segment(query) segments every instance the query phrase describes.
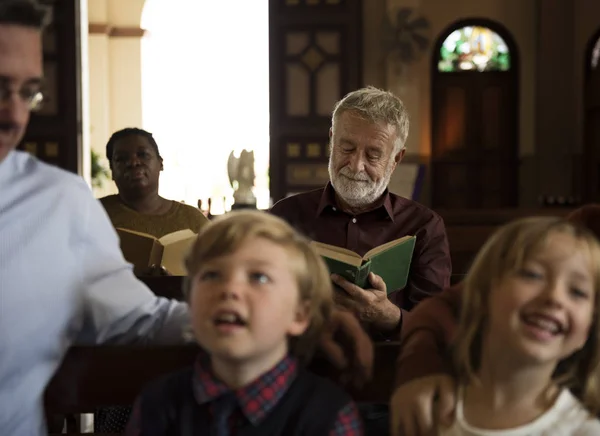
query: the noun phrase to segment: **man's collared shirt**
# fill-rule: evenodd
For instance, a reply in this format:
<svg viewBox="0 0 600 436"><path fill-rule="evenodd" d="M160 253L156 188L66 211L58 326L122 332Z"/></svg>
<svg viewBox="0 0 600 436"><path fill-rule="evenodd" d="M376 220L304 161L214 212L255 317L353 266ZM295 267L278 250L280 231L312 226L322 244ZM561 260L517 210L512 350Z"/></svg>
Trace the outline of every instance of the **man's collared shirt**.
<svg viewBox="0 0 600 436"><path fill-rule="evenodd" d="M175 344L184 342L183 331L189 322L187 305L158 298L133 275L131 266L124 259L119 246L118 237L103 208L80 177L41 162L27 153L12 151L0 164L0 351L0 435L24 435L39 436L47 434L44 422L43 399L44 389L59 366L69 346L75 343L96 344L108 342L125 344L144 340Z"/></svg>
<svg viewBox="0 0 600 436"><path fill-rule="evenodd" d="M254 426L258 426L269 414L285 395L298 374L298 362L294 357L287 356L271 369L248 385L233 391L238 407L229 420L229 424L232 436L236 434L236 430L246 420ZM213 406L217 400L232 392L232 390L216 377L211 369L210 360L207 354L201 353L195 364L193 379L193 391L196 402L200 405L207 405L212 419L213 415ZM362 424L359 417L357 408L353 402L349 402L338 413L333 427L329 434L331 436L357 436L362 435ZM140 402L137 400L126 434L129 436L140 435L141 424L139 420L141 415Z"/></svg>
<svg viewBox="0 0 600 436"><path fill-rule="evenodd" d="M390 294L390 300L402 309L409 310L421 300L441 291L450 284L451 266L448 242L444 223L441 217L428 208L416 202L393 194L386 190L372 210L356 215L349 214L339 209L333 187L329 182L326 187L286 198L278 202L272 208L270 212L284 219L306 236L317 241L350 249L362 256L372 248L407 235L417 236L407 285L404 290Z"/></svg>

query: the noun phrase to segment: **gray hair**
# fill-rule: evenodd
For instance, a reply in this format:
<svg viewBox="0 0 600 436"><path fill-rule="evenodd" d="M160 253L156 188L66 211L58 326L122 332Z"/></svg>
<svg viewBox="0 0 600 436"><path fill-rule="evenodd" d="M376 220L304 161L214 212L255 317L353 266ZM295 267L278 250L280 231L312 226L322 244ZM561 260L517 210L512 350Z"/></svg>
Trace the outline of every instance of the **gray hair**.
<svg viewBox="0 0 600 436"><path fill-rule="evenodd" d="M28 27L42 31L48 23L50 19L49 9L41 5L35 0L0 0L0 25L14 25Z"/></svg>
<svg viewBox="0 0 600 436"><path fill-rule="evenodd" d="M404 149L409 130L409 115L402 101L391 92L382 90L372 86L367 87L349 93L335 105L332 117L332 126L335 127L335 124L340 115L345 112L352 112L356 113L360 116L375 123L382 122L388 125L395 127L397 136L394 153L397 153Z"/></svg>

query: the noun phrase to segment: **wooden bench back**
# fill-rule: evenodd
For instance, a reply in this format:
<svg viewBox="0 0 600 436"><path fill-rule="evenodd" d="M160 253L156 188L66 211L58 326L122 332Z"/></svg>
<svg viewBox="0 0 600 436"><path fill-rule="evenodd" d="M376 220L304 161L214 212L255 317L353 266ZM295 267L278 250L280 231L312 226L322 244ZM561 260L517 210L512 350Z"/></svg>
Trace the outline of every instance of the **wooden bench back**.
<svg viewBox="0 0 600 436"><path fill-rule="evenodd" d="M466 274L474 257L489 237L501 226L515 219L531 216L558 216L563 217L570 213L572 209L547 208L534 210L519 209L483 210L478 211L444 210L438 211L444 220L449 243L453 274L452 283L459 281L458 277Z"/></svg>
<svg viewBox="0 0 600 436"><path fill-rule="evenodd" d="M90 413L99 407L121 405L131 405L143 386L160 376L192 364L198 349L194 346L182 347L175 346L151 347L101 346L99 347L74 347L69 352L47 388L45 398L46 412L52 414ZM361 389L348 388L348 392L358 401L386 403L389 399L394 382L394 368L400 345L391 342L376 345L374 376L370 382ZM339 372L324 359L317 357L310 367L311 371L340 383Z"/></svg>

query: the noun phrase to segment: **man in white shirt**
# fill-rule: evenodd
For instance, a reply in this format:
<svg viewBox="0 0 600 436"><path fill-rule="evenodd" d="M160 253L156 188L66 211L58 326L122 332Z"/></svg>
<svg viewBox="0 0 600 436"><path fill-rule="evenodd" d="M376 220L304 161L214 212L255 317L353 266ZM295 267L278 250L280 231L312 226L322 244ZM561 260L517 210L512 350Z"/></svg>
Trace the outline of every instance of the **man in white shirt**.
<svg viewBox="0 0 600 436"><path fill-rule="evenodd" d="M0 435L44 435L43 392L70 345L76 343L97 344L101 343L122 344L148 341L171 344L183 341L182 331L188 322L187 305L155 297L133 274L121 253L117 236L100 203L95 200L85 182L77 176L40 162L32 156L14 150L25 132L31 111L39 107L41 101L42 63L41 31L45 13L33 0L1 0L0 5ZM368 373L372 358L370 344L351 316L340 315L332 329L340 328L359 345L350 350L361 362ZM323 346L333 360L344 361L339 348L331 341L324 341Z"/></svg>

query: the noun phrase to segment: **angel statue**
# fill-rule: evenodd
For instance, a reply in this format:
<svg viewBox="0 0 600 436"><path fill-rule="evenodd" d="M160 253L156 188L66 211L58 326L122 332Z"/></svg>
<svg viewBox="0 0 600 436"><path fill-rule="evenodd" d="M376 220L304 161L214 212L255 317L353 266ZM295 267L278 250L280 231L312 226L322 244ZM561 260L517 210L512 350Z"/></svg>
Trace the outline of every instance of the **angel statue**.
<svg viewBox="0 0 600 436"><path fill-rule="evenodd" d="M234 207L255 207L256 201L253 191L255 177L254 166L254 151L248 151L244 149L241 153L239 158L235 157L233 151L230 153L227 164L230 183L234 190Z"/></svg>

